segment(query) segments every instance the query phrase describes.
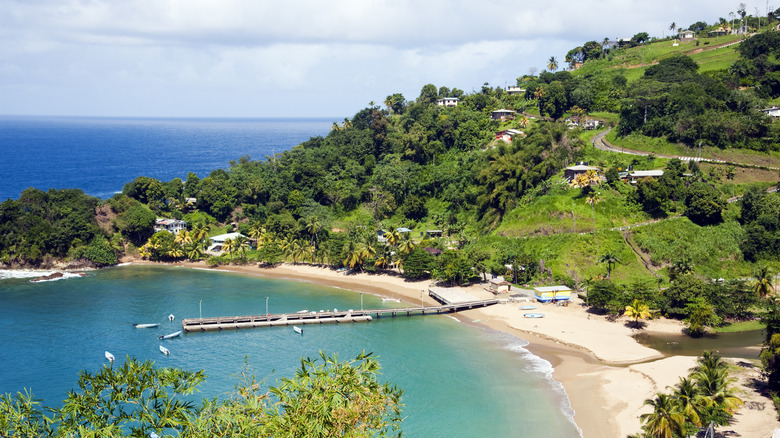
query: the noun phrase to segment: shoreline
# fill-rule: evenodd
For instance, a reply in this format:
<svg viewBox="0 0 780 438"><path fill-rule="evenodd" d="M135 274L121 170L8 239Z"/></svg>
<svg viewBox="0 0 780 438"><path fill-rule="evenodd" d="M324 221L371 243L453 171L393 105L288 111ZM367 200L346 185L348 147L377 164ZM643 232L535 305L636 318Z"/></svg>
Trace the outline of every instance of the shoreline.
<svg viewBox="0 0 780 438"><path fill-rule="evenodd" d="M572 297L572 303L566 307L533 303L546 314L545 318L525 318L517 303L500 304L484 308L465 311L452 315L462 322L509 334L527 341L526 350L552 364L552 378L561 386L574 414L574 421L584 437L623 437L640 431L639 415L652 411L643 405L645 399L653 397L658 392L667 392L667 386L672 386L694 366L696 358L688 356L665 356L657 351L640 345L632 336L636 331L625 326L625 320L610 322L602 316L589 314L578 298ZM313 283L400 300L413 306L420 303L421 291L427 291L432 281L406 281L401 275L338 272L328 267L299 264L282 264L273 268L260 268L256 265L208 267L205 262L161 263L126 259L121 265L158 265L229 272L252 276ZM719 428L719 432L733 431L734 436L770 436L773 430L780 427L772 402L751 387L753 379L760 379L760 370L744 366L738 373L739 383L738 394L745 402L745 406L737 412L731 425ZM650 320L645 331L668 333L681 333L682 325L679 321ZM495 297L481 284L461 288L481 299ZM422 297L426 305L439 305L425 293Z"/></svg>

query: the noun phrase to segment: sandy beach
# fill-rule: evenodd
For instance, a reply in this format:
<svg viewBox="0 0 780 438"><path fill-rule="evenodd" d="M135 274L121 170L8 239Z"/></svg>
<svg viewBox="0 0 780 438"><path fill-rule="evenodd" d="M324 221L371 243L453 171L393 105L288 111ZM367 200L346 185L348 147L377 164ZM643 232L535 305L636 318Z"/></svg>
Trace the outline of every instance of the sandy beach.
<svg viewBox="0 0 780 438"><path fill-rule="evenodd" d="M612 323L604 317L588 313L578 298L574 297L569 307L537 304L546 317L537 319L525 318L517 303L500 304L455 315L463 322L482 325L520 337L530 342L528 349L551 363L555 369L553 377L563 385L575 412L575 420L585 438L610 437L621 438L640 431L639 415L652 411L642 404L658 392L668 392L667 387L675 385L694 366L696 358L684 356L665 357L657 351L643 346L634 340L635 329L627 327L625 318ZM221 267L217 269L252 275L311 282L398 299L412 305L419 305L422 291L427 291L431 281L411 282L400 276L361 273L350 274L316 266L283 264L274 268L259 268L255 265ZM738 380L738 394L745 402L729 426L719 428L718 432L733 437L770 437L775 428L780 428L771 400L753 388L753 382L760 379L760 368L743 360L728 359L735 367ZM649 321L645 330L656 332L680 333L682 325L676 321L662 319ZM483 285L477 284L464 289L478 298L494 298ZM205 268L204 262L187 263L182 266ZM438 304L426 295L422 297L426 305Z"/></svg>

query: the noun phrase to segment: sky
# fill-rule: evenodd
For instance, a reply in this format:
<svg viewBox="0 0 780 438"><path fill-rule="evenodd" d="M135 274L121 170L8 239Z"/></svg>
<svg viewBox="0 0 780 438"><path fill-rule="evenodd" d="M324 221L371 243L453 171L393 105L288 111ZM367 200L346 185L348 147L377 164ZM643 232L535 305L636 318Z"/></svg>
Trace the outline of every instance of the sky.
<svg viewBox="0 0 780 438"><path fill-rule="evenodd" d="M331 117L338 121L375 102L381 105L388 95L400 92L408 99L415 99L426 83L473 92L487 82L493 87L516 84L516 78L532 71L541 71L553 55L563 68L566 52L588 41L631 37L641 31L656 37L668 36L671 22L684 29L697 21L714 22L739 8L739 1L707 0L550 0L537 2L494 0L344 0L340 1L194 0L0 0L0 115L40 115L130 117ZM745 2L748 15L774 8L766 2Z"/></svg>

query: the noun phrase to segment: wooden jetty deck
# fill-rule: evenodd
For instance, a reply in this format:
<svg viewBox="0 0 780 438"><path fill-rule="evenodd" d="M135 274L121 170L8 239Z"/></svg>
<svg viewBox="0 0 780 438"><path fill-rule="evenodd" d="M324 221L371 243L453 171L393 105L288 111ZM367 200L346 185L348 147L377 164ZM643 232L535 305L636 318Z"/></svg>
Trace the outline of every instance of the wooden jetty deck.
<svg viewBox="0 0 780 438"><path fill-rule="evenodd" d="M444 314L484 307L497 304L500 300L492 299L456 303L434 306L357 310L299 313L203 318L192 318L182 320L182 329L187 332L212 331L230 329L315 324L367 322L374 318L404 316L439 314Z"/></svg>

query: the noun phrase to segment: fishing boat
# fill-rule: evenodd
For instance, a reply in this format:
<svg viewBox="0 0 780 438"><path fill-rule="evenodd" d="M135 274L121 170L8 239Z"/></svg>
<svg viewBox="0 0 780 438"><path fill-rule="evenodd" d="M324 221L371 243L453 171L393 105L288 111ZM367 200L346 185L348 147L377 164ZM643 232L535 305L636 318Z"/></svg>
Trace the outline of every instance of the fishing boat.
<svg viewBox="0 0 780 438"><path fill-rule="evenodd" d="M114 355L107 351L105 351L105 357L109 362L113 363L113 362L115 359Z"/></svg>
<svg viewBox="0 0 780 438"><path fill-rule="evenodd" d="M294 331L302 335L303 333L303 329L299 327L295 326L293 326Z"/></svg>
<svg viewBox="0 0 780 438"><path fill-rule="evenodd" d="M165 355L170 355L170 350L161 345L160 344L159 348L161 352Z"/></svg>
<svg viewBox="0 0 780 438"><path fill-rule="evenodd" d="M181 329L180 331L179 331L165 335L159 337L159 339L169 339L180 336L182 333Z"/></svg>
<svg viewBox="0 0 780 438"><path fill-rule="evenodd" d="M136 328L151 328L158 327L159 325L159 323L137 323L132 325Z"/></svg>
<svg viewBox="0 0 780 438"><path fill-rule="evenodd" d="M536 309L536 306L532 305L526 305L524 306L520 306L519 309L522 310L529 310Z"/></svg>
<svg viewBox="0 0 780 438"><path fill-rule="evenodd" d="M542 318L546 315L542 313L526 313L525 312L524 317L529 318Z"/></svg>

